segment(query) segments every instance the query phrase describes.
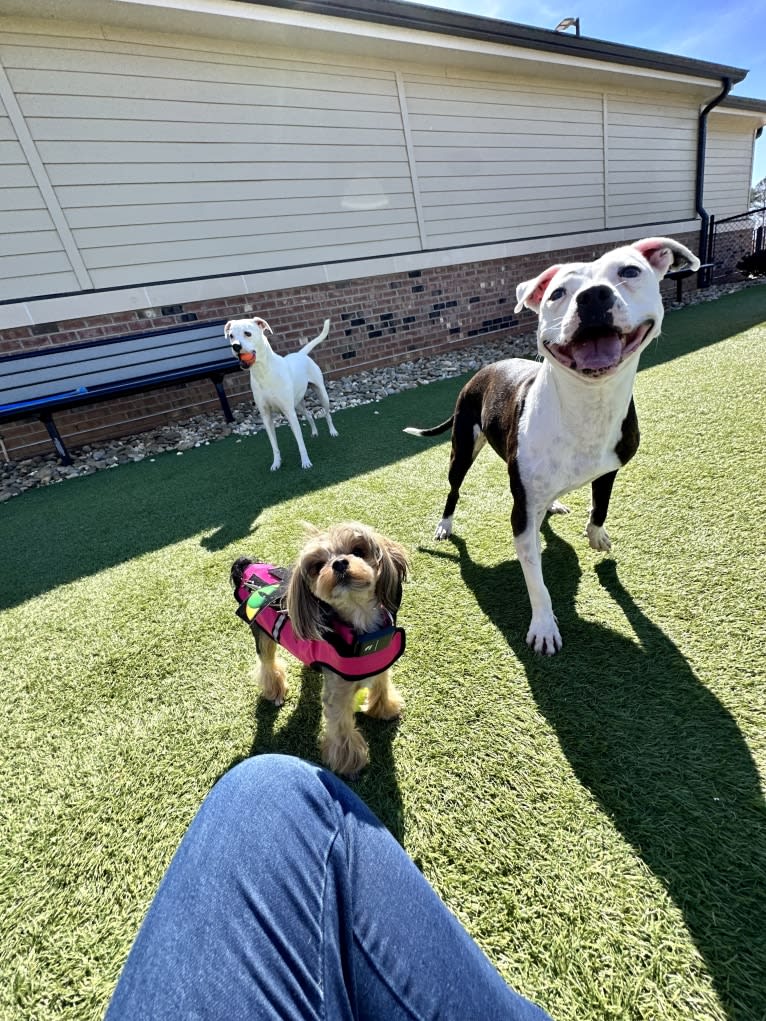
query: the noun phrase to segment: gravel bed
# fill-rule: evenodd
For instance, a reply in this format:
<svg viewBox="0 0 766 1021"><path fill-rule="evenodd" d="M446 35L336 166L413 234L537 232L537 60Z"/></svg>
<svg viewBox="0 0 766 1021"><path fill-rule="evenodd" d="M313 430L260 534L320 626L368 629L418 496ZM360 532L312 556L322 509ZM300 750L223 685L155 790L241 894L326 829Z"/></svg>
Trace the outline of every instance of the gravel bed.
<svg viewBox="0 0 766 1021"><path fill-rule="evenodd" d="M66 479L114 468L123 463L139 461L171 450L178 453L213 442L231 434L248 435L261 429L260 418L254 406L241 405L234 410L235 422L226 424L219 410L130 436L69 449L74 464L62 466L53 451L24 460L0 462L0 503L29 489L57 483ZM392 394L465 373L502 358L536 356L535 334L480 342L458 350L402 363L398 366L352 374L336 380L326 380L332 411L378 401ZM698 304L761 282L749 280L690 292L684 296L683 305ZM322 418L322 408L312 408L312 414ZM667 308L680 307L668 301Z"/></svg>

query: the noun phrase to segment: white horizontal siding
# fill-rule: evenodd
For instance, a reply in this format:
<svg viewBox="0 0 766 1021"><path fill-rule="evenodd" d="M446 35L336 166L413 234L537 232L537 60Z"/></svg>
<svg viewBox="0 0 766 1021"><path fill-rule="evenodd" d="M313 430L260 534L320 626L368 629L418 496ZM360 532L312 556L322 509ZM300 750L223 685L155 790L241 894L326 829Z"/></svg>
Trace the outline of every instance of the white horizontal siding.
<svg viewBox="0 0 766 1021"><path fill-rule="evenodd" d="M171 259L155 245L147 254L162 255L162 261L142 263L142 271L146 273L148 280L179 279L185 276L198 277L231 273L232 265L243 266L243 254L238 247L229 245L224 255L212 255L205 246L198 248L196 254L185 251L178 260ZM252 258L252 263L248 268L248 272L255 272L261 269L273 269L290 265L295 251L288 246L293 239L285 238L282 242L283 248L266 251ZM92 276L97 287L117 287L124 283L126 276L125 263L121 260L117 266L107 266L94 270ZM332 261L337 251L337 244L327 243L309 248L303 253L303 261L317 263ZM371 250L369 241L344 240L343 249L346 258L350 260L368 258ZM407 248L406 240L398 237L393 239L376 240L375 251L381 255L397 255ZM317 241L315 234L310 240Z"/></svg>
<svg viewBox="0 0 766 1021"><path fill-rule="evenodd" d="M603 132L600 96L545 89L538 90L512 82L434 79L424 75L405 76L407 105L428 244L441 247L598 228L603 226Z"/></svg>
<svg viewBox="0 0 766 1021"><path fill-rule="evenodd" d="M299 218L293 218L292 225L301 229L290 231L285 229L285 214L248 218L241 216L209 217L210 222L217 225L222 236L220 243L222 250L236 246L246 246L256 230L260 233L259 250L266 250L273 240L289 238L292 233L309 240L315 235L321 238L329 231L336 232L338 237L345 238L362 234L370 237L371 243L385 231L396 228L396 236L408 236L407 226L409 218L407 210L394 211L387 207L381 210L335 211L331 213L306 213ZM103 250L127 244L131 246L131 257L137 257L140 245L159 246L166 250L175 242L199 243L200 224L206 222L199 217L195 207L193 218L182 222L148 222L140 224L123 223L117 233L112 226L78 229L73 232L81 250L99 252L92 260L95 266ZM214 243L207 239L205 243L208 251L214 251ZM378 223L373 223L376 213L380 214Z"/></svg>
<svg viewBox="0 0 766 1021"><path fill-rule="evenodd" d="M340 175L337 163L316 162L307 164L282 162L268 164L268 177L252 163L208 162L145 164L100 163L95 167L82 163L46 164L51 181L57 185L82 185L93 191L93 187L128 184L132 187L143 185L149 188L154 184L210 184L231 194L230 182L261 185L265 192L273 185L313 188L317 194L330 194L366 181L376 188L376 182L383 181L386 189L401 190L400 185L411 191L410 178L403 174L401 162L365 161L361 152L360 159L345 165L345 174Z"/></svg>
<svg viewBox="0 0 766 1021"><path fill-rule="evenodd" d="M637 96L633 97L621 96L608 98L608 226L648 223L657 220L675 220L688 219L694 217L694 201L698 113L693 104L685 105L676 98L668 96L659 103L656 98Z"/></svg>
<svg viewBox="0 0 766 1021"><path fill-rule="evenodd" d="M0 301L39 292L40 280L46 278L46 289L67 290L77 288L78 283L46 205L4 106L0 101L0 239Z"/></svg>
<svg viewBox="0 0 766 1021"><path fill-rule="evenodd" d="M286 216L300 216L302 225L307 226L309 217L315 218L318 226L324 227L322 216L339 216L338 225L343 223L342 217L350 212L390 214L391 221L398 219L409 223L410 196L370 191L367 183L363 182L363 191L351 190L339 196L294 198L290 197L250 200L240 198L222 201L176 201L171 199L184 199L180 189L174 186L160 187L151 204L135 205L90 206L70 207L68 217L71 228L97 228L112 230L114 222L123 225L188 223L192 213L194 221L228 221L230 231L239 219L252 230L253 223L259 222L263 230L267 218L277 218L283 223ZM220 186L216 186L215 194L221 196ZM82 233L78 231L77 236L82 239Z"/></svg>
<svg viewBox="0 0 766 1021"><path fill-rule="evenodd" d="M600 203L562 212L553 212L538 208L531 214L516 214L512 217L497 217L490 206L485 216L475 216L469 219L448 218L443 220L429 219L429 239L435 247L445 247L455 244L489 243L506 240L510 233L530 237L563 234L589 230L592 224L603 217L603 207Z"/></svg>
<svg viewBox="0 0 766 1021"><path fill-rule="evenodd" d="M748 125L738 125L735 118L727 119L711 117L708 126L707 150L705 170L703 203L707 211L718 218L737 215L748 210L751 181L751 168L754 140L752 128Z"/></svg>
<svg viewBox="0 0 766 1021"><path fill-rule="evenodd" d="M76 28L46 36L38 25L34 35L7 34L0 39L0 57L47 179L38 188L9 120L0 117L0 226L15 242L3 288L20 287L15 296L88 286L104 288L394 255L430 248L462 247L584 232L693 217L697 111L693 101L639 94L603 95L594 88L457 68L443 74L413 67L368 67L359 56L249 52L244 44L156 35L156 43L78 36ZM707 193L725 206L739 189L733 165L743 157L722 147L709 162ZM68 252L79 280L60 259Z"/></svg>
<svg viewBox="0 0 766 1021"><path fill-rule="evenodd" d="M420 241L395 77L392 72L363 70L293 60L284 65L240 54L223 59L211 44L211 52L68 39L64 47L39 37L32 46L20 36L0 47L1 57L30 132L94 287L264 269L325 259L334 261L418 249Z"/></svg>

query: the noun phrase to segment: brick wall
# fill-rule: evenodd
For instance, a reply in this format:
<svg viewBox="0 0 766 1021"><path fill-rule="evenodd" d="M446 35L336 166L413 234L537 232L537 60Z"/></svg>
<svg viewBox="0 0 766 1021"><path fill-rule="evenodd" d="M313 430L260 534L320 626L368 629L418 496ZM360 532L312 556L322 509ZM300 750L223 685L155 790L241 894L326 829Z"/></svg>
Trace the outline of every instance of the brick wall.
<svg viewBox="0 0 766 1021"><path fill-rule="evenodd" d="M588 261L614 246L601 245L323 284L184 304L160 310L166 313L149 320L136 311L0 331L0 354L40 349L97 338L255 314L266 318L274 331L273 346L284 354L318 333L326 316L332 319L331 331L315 355L327 379L468 346L487 336L531 332L537 318L526 310L517 316L514 312L516 283L533 277L554 262ZM147 429L221 408L211 381L204 380L124 397L56 413L56 425L70 448ZM19 459L52 449L45 427L35 420L3 423L0 435L10 458ZM245 372L227 375L224 386L232 404L252 400ZM694 250L696 235L677 238ZM671 296L675 287L666 284L666 298ZM248 303L254 312L243 311Z"/></svg>

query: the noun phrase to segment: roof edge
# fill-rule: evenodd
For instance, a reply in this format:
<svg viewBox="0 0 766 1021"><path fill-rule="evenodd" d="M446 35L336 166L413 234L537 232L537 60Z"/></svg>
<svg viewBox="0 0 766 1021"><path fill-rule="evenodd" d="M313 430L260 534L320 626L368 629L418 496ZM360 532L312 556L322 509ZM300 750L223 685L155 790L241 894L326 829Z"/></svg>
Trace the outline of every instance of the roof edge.
<svg viewBox="0 0 766 1021"><path fill-rule="evenodd" d="M483 16L473 15L396 0L236 0L236 2L253 6L269 7L392 26L423 32L444 34L545 51L572 57L621 63L669 73L690 75L718 80L728 77L733 84L741 82L749 72L745 69L579 36L573 36L553 30L537 28Z"/></svg>
<svg viewBox="0 0 766 1021"><path fill-rule="evenodd" d="M729 95L721 102L720 107L725 108L729 108L746 112L766 115L766 100L757 99L739 96L735 96Z"/></svg>

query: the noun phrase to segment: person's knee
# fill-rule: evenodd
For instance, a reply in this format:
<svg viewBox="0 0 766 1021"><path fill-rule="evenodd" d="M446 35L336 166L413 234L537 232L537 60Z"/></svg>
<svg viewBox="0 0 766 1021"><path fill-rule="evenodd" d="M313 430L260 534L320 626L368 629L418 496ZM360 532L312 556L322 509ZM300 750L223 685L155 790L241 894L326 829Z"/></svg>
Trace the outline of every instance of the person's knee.
<svg viewBox="0 0 766 1021"><path fill-rule="evenodd" d="M282 799L291 792L303 790L316 785L318 769L309 763L291 756L276 754L263 754L250 757L237 764L220 778L213 789L216 793L238 801L257 801L270 797Z"/></svg>

